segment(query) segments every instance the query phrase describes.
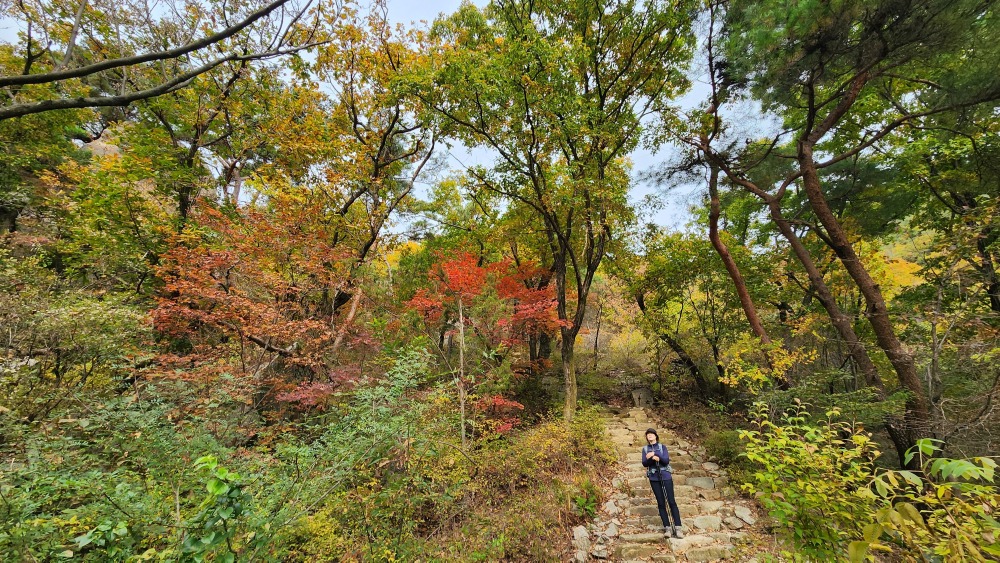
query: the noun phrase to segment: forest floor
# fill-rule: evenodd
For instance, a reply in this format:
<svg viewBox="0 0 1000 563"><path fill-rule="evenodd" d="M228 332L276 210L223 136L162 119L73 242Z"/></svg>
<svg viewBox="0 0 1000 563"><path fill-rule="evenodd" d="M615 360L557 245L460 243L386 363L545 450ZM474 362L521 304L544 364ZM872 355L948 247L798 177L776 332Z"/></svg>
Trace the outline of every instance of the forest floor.
<svg viewBox="0 0 1000 563"><path fill-rule="evenodd" d="M615 561L703 562L722 560L756 561L761 553L775 551L774 538L765 530L754 502L739 495L729 484L726 471L717 464L707 460L704 448L679 436L662 425L646 408L609 409L604 426L619 453L615 476L606 487L604 498L609 499L602 505L594 522L573 529L574 561L610 560ZM654 497L639 458L639 451L644 443L644 430L650 427L657 428L661 441L670 452L676 496L685 537L677 539L664 535Z"/></svg>

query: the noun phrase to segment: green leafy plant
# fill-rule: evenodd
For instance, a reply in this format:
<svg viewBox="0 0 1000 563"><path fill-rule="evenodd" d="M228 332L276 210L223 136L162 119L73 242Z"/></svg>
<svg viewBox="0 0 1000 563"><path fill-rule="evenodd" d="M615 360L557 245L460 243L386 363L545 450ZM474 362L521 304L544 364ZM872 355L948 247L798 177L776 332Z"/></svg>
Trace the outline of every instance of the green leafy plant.
<svg viewBox="0 0 1000 563"><path fill-rule="evenodd" d="M187 532L184 537L182 545L183 560L201 563L208 558L226 563L232 563L239 553L239 547L246 543L253 542L258 535L254 532L249 532L240 537L240 528L239 523L253 501L252 496L245 492L241 476L219 465L215 456L205 456L194 462L197 468L207 470L209 475L205 483L208 494L200 506L200 512L186 524Z"/></svg>
<svg viewBox="0 0 1000 563"><path fill-rule="evenodd" d="M891 470L879 473L867 491L883 504L875 514L875 521L865 527L863 539L851 542L849 549L851 562L863 561L870 551L892 551L894 547L902 545L929 560L960 561L986 561L1000 557L1000 525L994 516L1000 505L1000 491L995 484L997 463L993 458L952 459L940 456L941 448L931 439L922 439L905 454L907 463L919 455L921 471Z"/></svg>
<svg viewBox="0 0 1000 563"><path fill-rule="evenodd" d="M582 518L587 519L593 519L596 515L597 507L601 494L597 486L588 478L581 482L577 493L573 495L573 512Z"/></svg>
<svg viewBox="0 0 1000 563"><path fill-rule="evenodd" d="M112 560L118 560L129 554L135 542L131 536L126 522L105 520L85 534L74 539L80 552L90 547L100 548L105 556ZM68 550L61 553L68 557L72 557L73 552Z"/></svg>
<svg viewBox="0 0 1000 563"><path fill-rule="evenodd" d="M781 416L778 422L772 421L767 405L757 403L753 412L755 429L740 432L746 444L746 458L755 464L755 469L743 489L757 495L761 503L777 524L778 531L809 559L820 561L843 560L842 545L855 537L860 537L864 525L870 522L877 503L871 496L859 495L857 491L865 489L874 471L873 461L880 453L868 434L849 423L836 420L838 409L832 409L826 413L826 420L811 424L806 406L801 403Z"/></svg>
<svg viewBox="0 0 1000 563"><path fill-rule="evenodd" d="M945 562L995 560L1000 553L1000 526L995 517L1000 501L996 480L997 462L991 458L952 459L940 456L941 450L934 439L922 439L905 454L907 464L919 456L921 471L878 469L874 463L879 454L868 434L849 422L839 421L837 408L826 412L826 420L811 424L805 404L799 403L775 422L770 419L768 406L755 405L755 429L741 432L746 448L745 457L755 465L744 490L755 493L777 524L779 532L808 560L861 562L874 559L874 553Z"/></svg>

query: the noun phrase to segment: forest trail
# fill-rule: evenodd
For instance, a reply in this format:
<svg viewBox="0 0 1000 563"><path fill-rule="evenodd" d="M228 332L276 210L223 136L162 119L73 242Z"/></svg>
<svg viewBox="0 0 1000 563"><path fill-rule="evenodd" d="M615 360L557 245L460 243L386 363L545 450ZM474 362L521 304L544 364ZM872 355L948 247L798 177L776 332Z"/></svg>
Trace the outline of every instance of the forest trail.
<svg viewBox="0 0 1000 563"><path fill-rule="evenodd" d="M706 461L703 448L680 438L665 428L643 408L632 408L621 414L608 413L605 426L618 451L618 472L604 496L609 499L601 508L594 523L574 528L575 561L611 560L616 561L704 562L722 560L754 560L754 555L738 548L758 521L747 500L739 497L728 484L726 473L717 464ZM663 532L655 501L639 457L639 451L644 443L644 430L649 427L656 427L662 443L669 448L674 474L675 491L684 531L684 539L669 538Z"/></svg>

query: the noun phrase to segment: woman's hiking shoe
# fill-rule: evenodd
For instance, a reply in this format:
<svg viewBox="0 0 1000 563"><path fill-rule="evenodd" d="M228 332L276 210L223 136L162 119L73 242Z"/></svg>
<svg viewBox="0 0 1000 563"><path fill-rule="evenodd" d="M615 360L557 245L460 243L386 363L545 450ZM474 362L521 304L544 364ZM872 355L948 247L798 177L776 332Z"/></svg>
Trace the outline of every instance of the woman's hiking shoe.
<svg viewBox="0 0 1000 563"><path fill-rule="evenodd" d="M673 534L672 534L674 538L680 539L684 537L681 526L675 526L671 529L673 530Z"/></svg>

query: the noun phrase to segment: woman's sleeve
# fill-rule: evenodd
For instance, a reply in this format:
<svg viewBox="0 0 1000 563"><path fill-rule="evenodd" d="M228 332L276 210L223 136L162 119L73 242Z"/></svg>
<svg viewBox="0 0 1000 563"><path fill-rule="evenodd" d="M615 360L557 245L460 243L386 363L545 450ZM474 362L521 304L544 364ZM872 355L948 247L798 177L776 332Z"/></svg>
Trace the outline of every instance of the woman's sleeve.
<svg viewBox="0 0 1000 563"><path fill-rule="evenodd" d="M661 465L665 465L669 464L670 460L670 455L668 450L666 446L664 444L662 447L662 451L664 455L665 456L661 456Z"/></svg>
<svg viewBox="0 0 1000 563"><path fill-rule="evenodd" d="M643 447L640 452L641 462L644 467L649 467L654 463L651 459L647 459L645 455L645 447Z"/></svg>

